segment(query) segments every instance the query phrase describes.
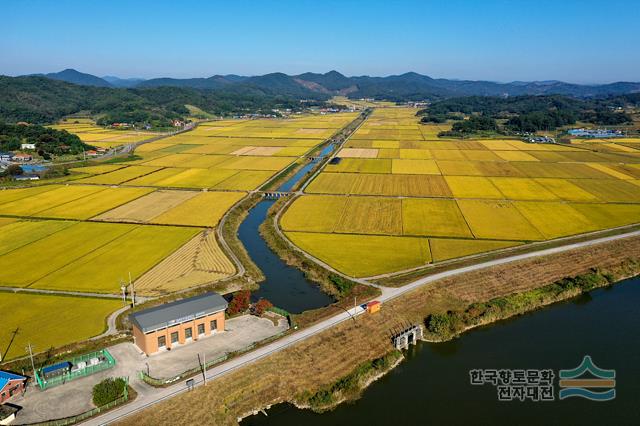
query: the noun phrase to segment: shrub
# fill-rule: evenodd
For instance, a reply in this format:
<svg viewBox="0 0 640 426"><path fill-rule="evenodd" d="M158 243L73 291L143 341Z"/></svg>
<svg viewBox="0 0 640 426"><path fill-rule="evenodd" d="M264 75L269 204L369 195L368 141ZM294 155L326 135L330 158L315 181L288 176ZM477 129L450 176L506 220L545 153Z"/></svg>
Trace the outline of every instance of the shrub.
<svg viewBox="0 0 640 426"><path fill-rule="evenodd" d="M272 303L266 299L261 299L253 305L253 311L256 315L261 316L264 312L273 307Z"/></svg>
<svg viewBox="0 0 640 426"><path fill-rule="evenodd" d="M230 315L234 315L238 313L246 311L250 305L250 291L245 290L234 293L233 297L228 307L227 312Z"/></svg>
<svg viewBox="0 0 640 426"><path fill-rule="evenodd" d="M93 386L93 402L96 407L100 407L114 401L124 395L126 381L122 378L108 378Z"/></svg>

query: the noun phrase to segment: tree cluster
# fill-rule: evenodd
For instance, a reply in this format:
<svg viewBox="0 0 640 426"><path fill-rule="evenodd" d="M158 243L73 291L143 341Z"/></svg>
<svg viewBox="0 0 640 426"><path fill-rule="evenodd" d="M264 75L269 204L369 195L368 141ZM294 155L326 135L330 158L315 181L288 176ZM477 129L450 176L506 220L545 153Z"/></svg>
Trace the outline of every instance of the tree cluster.
<svg viewBox="0 0 640 426"><path fill-rule="evenodd" d="M26 143L35 144L37 152L46 159L52 155L73 154L77 154L92 147L82 142L78 136L63 130L58 130L36 125L22 125L0 124L0 151L13 151L21 149L21 144Z"/></svg>

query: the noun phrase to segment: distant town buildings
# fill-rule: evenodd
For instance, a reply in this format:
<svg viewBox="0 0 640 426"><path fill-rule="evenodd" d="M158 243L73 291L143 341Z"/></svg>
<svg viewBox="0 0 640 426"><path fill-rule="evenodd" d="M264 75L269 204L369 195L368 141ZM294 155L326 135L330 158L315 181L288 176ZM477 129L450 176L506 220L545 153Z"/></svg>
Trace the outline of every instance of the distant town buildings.
<svg viewBox="0 0 640 426"><path fill-rule="evenodd" d="M607 138L620 137L624 135L623 131L618 130L602 129L589 129L579 128L577 129L571 129L566 132L570 135L575 137L598 138Z"/></svg>
<svg viewBox="0 0 640 426"><path fill-rule="evenodd" d="M24 150L34 150L36 149L36 145L33 143L22 143L21 145L21 149Z"/></svg>

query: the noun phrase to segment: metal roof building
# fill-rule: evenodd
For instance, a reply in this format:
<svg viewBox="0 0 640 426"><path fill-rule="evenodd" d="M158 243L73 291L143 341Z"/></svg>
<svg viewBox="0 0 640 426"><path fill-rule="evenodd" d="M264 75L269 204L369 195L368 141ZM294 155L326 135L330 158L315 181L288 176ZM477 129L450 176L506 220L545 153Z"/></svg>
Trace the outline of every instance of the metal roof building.
<svg viewBox="0 0 640 426"><path fill-rule="evenodd" d="M133 325L133 333L136 344L145 354L150 354L195 340L219 331L224 331L224 312L228 305L227 301L217 293L212 292L201 295L168 303L131 314L130 318Z"/></svg>

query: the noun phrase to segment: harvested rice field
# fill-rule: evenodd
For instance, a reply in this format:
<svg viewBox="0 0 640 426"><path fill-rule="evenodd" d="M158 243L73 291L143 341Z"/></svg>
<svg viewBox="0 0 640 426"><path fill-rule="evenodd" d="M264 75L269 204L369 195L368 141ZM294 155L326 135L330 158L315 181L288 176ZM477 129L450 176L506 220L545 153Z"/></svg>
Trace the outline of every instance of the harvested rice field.
<svg viewBox="0 0 640 426"><path fill-rule="evenodd" d="M394 260L385 267L358 266L359 257L351 255L343 245L347 242L366 257L374 255L361 248L368 242L378 243L388 238L412 238L428 242L431 255L422 257L423 263L443 261L539 241L549 240L622 226L640 223L640 155L631 138L625 138L625 146L616 140L577 142L570 145L529 143L515 139L492 139L460 140L439 138L437 133L448 129L449 125L419 124L413 108L377 108L337 154L339 162L327 166L305 189L305 194L294 200L280 217L280 226L294 243L322 261L343 272L362 276L396 272L418 266L415 246L405 245L407 253L394 253ZM591 150L589 146L597 146L598 152ZM602 149L606 144L616 149ZM334 240L340 247L332 247Z"/></svg>
<svg viewBox="0 0 640 426"><path fill-rule="evenodd" d="M161 295L170 292L214 282L232 275L235 271L235 267L222 251L215 238L215 232L209 229L195 236L188 242L138 279L135 283L136 289L140 295Z"/></svg>

